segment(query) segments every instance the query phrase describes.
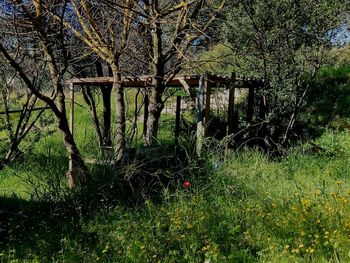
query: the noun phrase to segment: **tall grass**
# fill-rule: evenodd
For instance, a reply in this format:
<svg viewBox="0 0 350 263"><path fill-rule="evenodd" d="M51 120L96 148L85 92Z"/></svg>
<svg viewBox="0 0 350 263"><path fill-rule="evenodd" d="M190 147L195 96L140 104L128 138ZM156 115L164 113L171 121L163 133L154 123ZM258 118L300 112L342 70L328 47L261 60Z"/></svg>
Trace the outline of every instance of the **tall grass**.
<svg viewBox="0 0 350 263"><path fill-rule="evenodd" d="M41 215L24 209L23 218L16 214L15 219L7 218L6 242L0 243L0 262L7 262L163 262L349 262L350 236L350 163L350 135L346 132L328 131L315 142L321 147L316 153L310 145L306 144L295 147L287 157L278 161L271 161L259 152L246 150L238 153L232 152L223 157L220 152L216 153L212 151L205 158L205 162L193 159L186 160L187 167L182 170L169 169L169 181L161 183L161 199L154 199L147 195L136 203L116 202L112 204L104 201L105 196L101 195L96 208L88 213L74 214L57 212L53 209L44 210ZM181 183L187 179L192 185L184 188ZM64 165L55 162L59 173ZM163 165L163 169L167 169L164 161L158 162ZM52 167L53 163L48 163L46 167ZM139 170L146 172L142 165Z"/></svg>

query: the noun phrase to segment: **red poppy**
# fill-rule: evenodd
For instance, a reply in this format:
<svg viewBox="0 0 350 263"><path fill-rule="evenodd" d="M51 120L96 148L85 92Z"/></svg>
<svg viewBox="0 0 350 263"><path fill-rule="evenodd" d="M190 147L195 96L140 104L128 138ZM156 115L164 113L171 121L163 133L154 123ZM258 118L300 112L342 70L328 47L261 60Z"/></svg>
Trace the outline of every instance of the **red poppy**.
<svg viewBox="0 0 350 263"><path fill-rule="evenodd" d="M189 181L185 181L182 183L183 187L187 187L185 188L190 187L190 182Z"/></svg>

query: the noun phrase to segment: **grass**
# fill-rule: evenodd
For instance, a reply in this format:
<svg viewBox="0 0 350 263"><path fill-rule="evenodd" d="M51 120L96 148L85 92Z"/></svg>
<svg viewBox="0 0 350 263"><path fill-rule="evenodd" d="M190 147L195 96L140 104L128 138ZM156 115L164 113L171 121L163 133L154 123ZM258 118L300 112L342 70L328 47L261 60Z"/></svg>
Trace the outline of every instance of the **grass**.
<svg viewBox="0 0 350 263"><path fill-rule="evenodd" d="M350 137L348 132L336 132L328 131L315 142L323 148L321 152L312 155L307 145L298 146L284 159L277 162L269 160L263 155L256 151L233 152L224 159L221 155L214 153L207 156L205 164L190 159L186 170L182 171L182 177L174 177L168 186L163 185L161 202L147 198L132 205L124 202L118 202L113 205L107 202L99 201L99 207L88 213L76 213L66 212L42 205L40 200L30 200L18 193L18 197L4 196L0 200L15 215L6 218L7 224L3 229L4 241L0 245L1 262L173 262L348 262L350 245L350 185L349 181L350 171ZM18 182L10 176L10 172L20 171L24 173L43 173L48 167L32 166L7 168L6 175L1 175L1 189L16 182L15 186L11 187L15 193L23 191L23 187L17 188ZM56 160L47 164L51 173L55 163L58 175L64 171L65 164ZM190 188L185 188L180 184L184 180L192 182Z"/></svg>
<svg viewBox="0 0 350 263"><path fill-rule="evenodd" d="M67 192L64 183L64 175L67 168L67 157L59 132L47 133L25 153L20 161L0 171L0 262L350 262L350 239L350 136L348 131L327 130L314 142L321 147L316 152L309 144L301 144L292 149L287 157L277 161L269 160L265 155L253 150L244 150L223 155L220 146L211 147L203 159L197 159L188 151L188 157L178 158L173 157L172 141L173 117L164 116L161 127L165 127L160 134L161 147L153 149L143 149L143 158L118 170L97 166L91 166L91 180L93 188L85 199ZM88 113L77 106L76 140L85 157L95 156L98 152L94 133ZM192 184L189 188L181 185L186 179ZM186 138L181 138L182 145L191 144Z"/></svg>

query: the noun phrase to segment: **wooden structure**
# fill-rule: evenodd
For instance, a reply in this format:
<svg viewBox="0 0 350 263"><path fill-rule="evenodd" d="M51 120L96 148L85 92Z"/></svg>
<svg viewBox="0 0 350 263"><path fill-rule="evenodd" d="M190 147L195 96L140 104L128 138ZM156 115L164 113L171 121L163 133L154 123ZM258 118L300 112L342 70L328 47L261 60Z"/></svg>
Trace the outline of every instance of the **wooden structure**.
<svg viewBox="0 0 350 263"><path fill-rule="evenodd" d="M238 77L233 74L231 76L225 75L211 75L207 73L202 75L177 75L168 82L167 86L172 87L183 88L195 101L197 105L197 154L200 155L204 137L208 135L211 116L211 104L210 97L212 89L220 85L225 85L229 90L228 125L227 130L229 134L237 132L238 113L235 109L235 88L249 88L248 99L247 122L252 122L254 98L254 89L260 85L257 81ZM70 117L70 127L72 134L74 130L74 95L76 86L90 86L109 85L113 84L113 77L89 77L87 78L74 78L67 81L70 89L71 108ZM121 77L121 83L122 87L129 88L148 88L152 86L152 76L148 75L134 77ZM181 97L177 97L175 132L175 142L177 145L179 136L180 124L180 111ZM145 96L145 106L144 119L146 121L148 113L147 109L148 103L148 96ZM70 166L72 165L72 161L70 161Z"/></svg>
<svg viewBox="0 0 350 263"><path fill-rule="evenodd" d="M23 109L16 109L16 110L0 111L0 115L3 115L8 113L9 114L20 113L24 111ZM32 112L35 111L46 110L50 108L47 106L43 107L39 107L28 109L28 110Z"/></svg>
<svg viewBox="0 0 350 263"><path fill-rule="evenodd" d="M190 87L198 87L200 78L204 75L177 75L168 82L167 86L172 87L180 87L186 90ZM148 87L152 85L152 75L143 75L138 77L130 77L126 76L121 78L121 83L123 87L134 87L132 88L141 87ZM113 77L90 77L86 78L74 78L67 81L67 84L74 85L104 85L113 84ZM215 75L203 74L211 77L205 80L213 84L228 84L231 80L231 76L221 75Z"/></svg>

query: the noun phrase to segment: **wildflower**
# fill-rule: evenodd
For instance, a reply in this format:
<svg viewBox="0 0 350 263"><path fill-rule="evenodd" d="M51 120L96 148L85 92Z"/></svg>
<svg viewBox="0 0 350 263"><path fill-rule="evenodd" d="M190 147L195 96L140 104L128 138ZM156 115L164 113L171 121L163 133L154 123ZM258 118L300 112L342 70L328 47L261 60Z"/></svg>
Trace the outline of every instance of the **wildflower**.
<svg viewBox="0 0 350 263"><path fill-rule="evenodd" d="M336 184L338 185L342 184L342 180L336 180Z"/></svg>
<svg viewBox="0 0 350 263"><path fill-rule="evenodd" d="M202 247L202 250L201 248L202 252L205 252L209 250L209 245L207 246Z"/></svg>
<svg viewBox="0 0 350 263"><path fill-rule="evenodd" d="M312 203L311 199L307 198L303 199L302 198L301 203L302 205L307 208L308 207L310 207Z"/></svg>
<svg viewBox="0 0 350 263"><path fill-rule="evenodd" d="M102 251L103 254L107 253L109 249L109 242L108 242L105 247Z"/></svg>
<svg viewBox="0 0 350 263"><path fill-rule="evenodd" d="M189 181L185 181L182 183L183 187L188 188L186 187L190 187L190 182Z"/></svg>
<svg viewBox="0 0 350 263"><path fill-rule="evenodd" d="M305 250L306 252L307 253L312 254L315 250L312 248L310 247Z"/></svg>
<svg viewBox="0 0 350 263"><path fill-rule="evenodd" d="M346 197L342 197L341 200L341 202L345 203L345 204L349 202L347 198Z"/></svg>

